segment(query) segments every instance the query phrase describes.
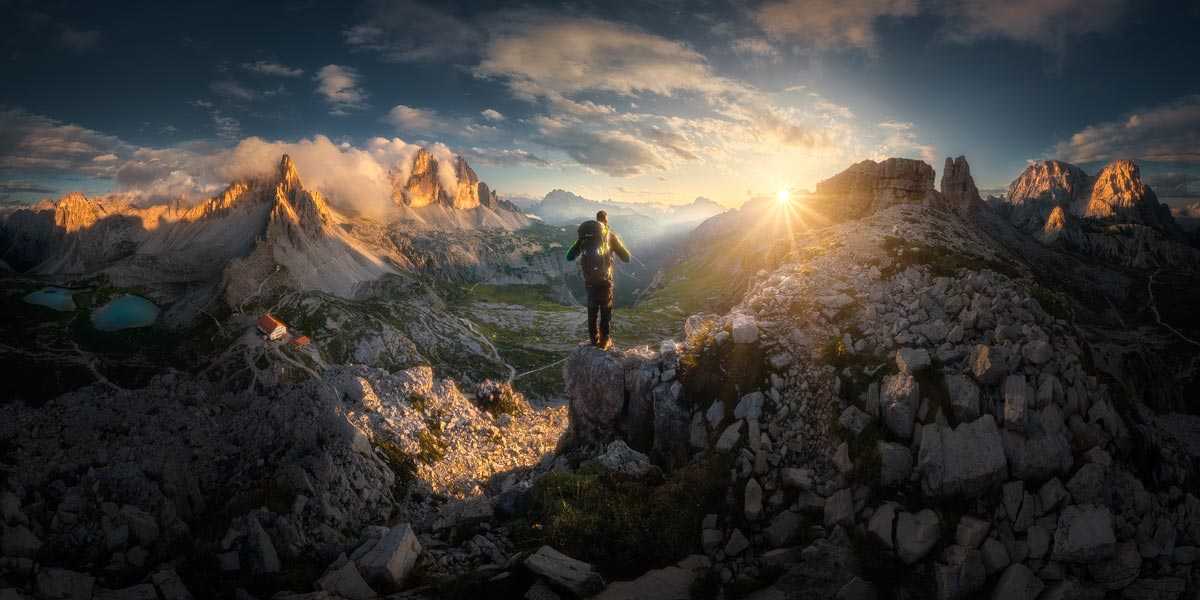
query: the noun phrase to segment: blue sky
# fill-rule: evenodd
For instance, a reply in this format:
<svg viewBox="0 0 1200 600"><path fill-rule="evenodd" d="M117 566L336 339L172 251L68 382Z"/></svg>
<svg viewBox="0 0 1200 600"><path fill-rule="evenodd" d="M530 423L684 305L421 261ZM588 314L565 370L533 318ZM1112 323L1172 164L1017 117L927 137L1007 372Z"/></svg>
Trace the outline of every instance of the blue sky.
<svg viewBox="0 0 1200 600"><path fill-rule="evenodd" d="M357 3L67 3L0 1L0 11L11 16L0 30L0 197L26 201L75 189L198 197L240 170L230 163L309 143L301 171L339 165L349 152L387 171L407 147L439 143L466 156L484 180L503 193L538 196L556 187L603 199L680 202L702 195L730 205L784 188L805 189L860 159L902 156L925 159L940 171L945 156L966 155L981 188L1003 188L1031 159L1062 158L1094 171L1110 158L1138 158L1149 178L1184 195L1200 195L1200 68L1199 4L1192 2L1134 2L1130 0L1016 0L1005 2L919 0L718 2L431 3L370 1Z"/></svg>

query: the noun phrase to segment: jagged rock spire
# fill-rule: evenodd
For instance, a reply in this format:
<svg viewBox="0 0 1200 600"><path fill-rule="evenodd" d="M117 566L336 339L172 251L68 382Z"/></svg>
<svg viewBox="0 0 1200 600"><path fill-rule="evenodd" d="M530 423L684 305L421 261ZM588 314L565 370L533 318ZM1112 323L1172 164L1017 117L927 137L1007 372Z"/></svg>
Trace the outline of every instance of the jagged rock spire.
<svg viewBox="0 0 1200 600"><path fill-rule="evenodd" d="M302 187L297 170L294 163L288 154L284 154L281 159L278 170L278 176L279 182L290 188L297 188Z"/></svg>

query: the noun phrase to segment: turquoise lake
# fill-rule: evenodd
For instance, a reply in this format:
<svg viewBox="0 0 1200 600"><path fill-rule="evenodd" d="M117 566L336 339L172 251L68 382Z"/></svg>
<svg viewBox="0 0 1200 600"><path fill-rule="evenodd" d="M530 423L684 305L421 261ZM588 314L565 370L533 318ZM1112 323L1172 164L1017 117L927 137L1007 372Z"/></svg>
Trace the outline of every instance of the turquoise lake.
<svg viewBox="0 0 1200 600"><path fill-rule="evenodd" d="M110 331L149 326L155 322L159 313L159 308L147 299L135 295L125 294L115 298L92 313L92 321L94 326L101 331Z"/></svg>
<svg viewBox="0 0 1200 600"><path fill-rule="evenodd" d="M76 305L71 291L66 289L53 287L49 287L26 295L23 299L25 302L50 308L57 311L67 312L76 310Z"/></svg>

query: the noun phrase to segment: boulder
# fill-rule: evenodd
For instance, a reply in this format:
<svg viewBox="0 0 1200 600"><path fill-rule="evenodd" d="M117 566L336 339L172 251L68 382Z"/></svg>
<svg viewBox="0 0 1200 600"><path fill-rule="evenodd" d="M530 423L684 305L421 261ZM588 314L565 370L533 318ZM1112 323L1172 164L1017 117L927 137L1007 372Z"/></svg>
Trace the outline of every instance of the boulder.
<svg viewBox="0 0 1200 600"><path fill-rule="evenodd" d="M678 564L651 570L631 581L617 581L610 584L591 600L647 600L653 598L659 598L665 600L689 600L691 596L691 589L696 581L699 573L708 566L708 558L692 556Z"/></svg>
<svg viewBox="0 0 1200 600"><path fill-rule="evenodd" d="M930 509L924 509L917 513L900 512L897 517L895 540L897 556L906 564L913 564L925 556L939 540L940 534L940 521L936 513Z"/></svg>
<svg viewBox="0 0 1200 600"><path fill-rule="evenodd" d="M359 571L374 588L381 591L400 589L416 562L422 549L411 526L407 523L392 527L382 537L366 542L372 546L364 553L354 552L361 557L356 560Z"/></svg>
<svg viewBox="0 0 1200 600"><path fill-rule="evenodd" d="M763 489L756 479L752 478L747 481L744 492L744 514L746 519L750 521L755 521L762 516L763 506Z"/></svg>
<svg viewBox="0 0 1200 600"><path fill-rule="evenodd" d="M632 477L639 478L659 469L650 462L648 456L632 449L622 440L614 440L607 445L605 452L594 459L595 463L608 471Z"/></svg>
<svg viewBox="0 0 1200 600"><path fill-rule="evenodd" d="M1027 407L1031 404L1030 399L1029 388L1023 375L1010 375L1005 378L1002 392L1004 421L1005 429L1021 432L1025 431L1027 414L1026 413Z"/></svg>
<svg viewBox="0 0 1200 600"><path fill-rule="evenodd" d="M1105 466L1094 463L1087 463L1082 466L1068 482L1066 486L1070 493L1073 501L1078 504L1085 504L1102 502L1101 496L1107 471Z"/></svg>
<svg viewBox="0 0 1200 600"><path fill-rule="evenodd" d="M1025 344L1022 348L1022 355L1027 362L1034 365L1041 365L1049 361L1052 356L1052 346L1045 340L1034 340Z"/></svg>
<svg viewBox="0 0 1200 600"><path fill-rule="evenodd" d="M243 551L245 562L249 567L250 573L261 574L271 574L281 572L281 563L271 538L263 528L257 517L250 515L245 520L247 531Z"/></svg>
<svg viewBox="0 0 1200 600"><path fill-rule="evenodd" d="M794 540L800 529L802 522L800 514L791 510L784 510L773 518L763 532L769 548L778 548L788 545Z"/></svg>
<svg viewBox="0 0 1200 600"><path fill-rule="evenodd" d="M1044 588L1044 584L1029 568L1022 564L1012 564L1007 567L995 585L991 596L992 600L1036 600Z"/></svg>
<svg viewBox="0 0 1200 600"><path fill-rule="evenodd" d="M1008 475L1004 449L999 432L991 415L985 415L974 421L952 428L934 422L923 426L916 470L921 474L922 488L925 494L936 497L962 496L974 497L1003 481Z"/></svg>
<svg viewBox="0 0 1200 600"><path fill-rule="evenodd" d="M923 348L902 348L896 352L895 361L897 366L902 373L915 374L930 367L931 363L931 359L927 350Z"/></svg>
<svg viewBox="0 0 1200 600"><path fill-rule="evenodd" d="M886 377L883 381L880 392L880 409L883 422L892 433L901 439L909 440L912 436L916 413L920 403L919 388L918 384L911 374L902 373Z"/></svg>
<svg viewBox="0 0 1200 600"><path fill-rule="evenodd" d="M1004 452L1008 460L1011 477L1027 480L1043 480L1069 472L1074 462L1069 442L1063 432L1053 433L1043 432L1031 433L1027 436L1015 431L1004 431L1002 435Z"/></svg>
<svg viewBox="0 0 1200 600"><path fill-rule="evenodd" d="M93 594L95 578L87 574L59 568L45 568L38 571L36 579L36 589L39 597L47 599L64 600L90 600Z"/></svg>
<svg viewBox="0 0 1200 600"><path fill-rule="evenodd" d="M955 540L956 544L968 548L978 548L986 538L991 526L989 522L970 515L963 515L960 519L957 526Z"/></svg>
<svg viewBox="0 0 1200 600"><path fill-rule="evenodd" d="M359 572L354 562L347 559L343 556L340 560L341 566L332 569L317 581L317 587L324 590L350 600L366 600L376 597L376 593L368 585Z"/></svg>
<svg viewBox="0 0 1200 600"><path fill-rule="evenodd" d="M175 570L171 569L165 569L154 573L151 577L153 583L162 599L163 600L192 600L193 596L187 588Z"/></svg>
<svg viewBox="0 0 1200 600"><path fill-rule="evenodd" d="M943 553L943 563L934 564L934 580L936 597L940 600L953 600L970 597L984 586L987 575L979 550L954 545L947 548Z"/></svg>
<svg viewBox="0 0 1200 600"><path fill-rule="evenodd" d="M727 556L735 556L740 554L750 547L750 541L741 530L735 528L731 533L724 549Z"/></svg>
<svg viewBox="0 0 1200 600"><path fill-rule="evenodd" d="M869 520L867 527L868 537L881 547L889 551L893 550L896 542L893 538L893 532L896 514L899 505L893 502L887 502L876 509Z"/></svg>
<svg viewBox="0 0 1200 600"><path fill-rule="evenodd" d="M824 510L824 524L827 529L837 525L849 526L853 523L854 517L854 503L852 491L847 487L838 491L826 499Z"/></svg>
<svg viewBox="0 0 1200 600"><path fill-rule="evenodd" d="M1110 558L1114 555L1116 543L1112 515L1107 507L1095 505L1072 505L1063 510L1059 515L1058 526L1055 532L1052 559L1056 561L1078 563L1094 563Z"/></svg>
<svg viewBox="0 0 1200 600"><path fill-rule="evenodd" d="M855 406L851 405L846 408L840 415L838 422L841 428L855 437L859 436L871 423L872 417Z"/></svg>
<svg viewBox="0 0 1200 600"><path fill-rule="evenodd" d="M555 586L581 598L589 597L601 591L605 586L605 582L592 565L572 558L546 545L544 545L525 560L524 565L532 572L543 577Z"/></svg>
<svg viewBox="0 0 1200 600"><path fill-rule="evenodd" d="M621 410L625 403L625 370L617 355L592 346L580 346L569 355L563 371L567 395L569 400L569 438L574 445L603 445L612 440L616 433Z"/></svg>
<svg viewBox="0 0 1200 600"><path fill-rule="evenodd" d="M159 600L158 593L153 585L149 583L142 583L144 584L135 585L120 589L110 590L103 590L97 591L93 597L93 600ZM0 600L6 600L4 593L0 590Z"/></svg>
<svg viewBox="0 0 1200 600"><path fill-rule="evenodd" d="M1142 558L1138 550L1136 542L1130 541L1116 544L1113 554L1111 558L1088 565L1088 572L1098 584L1109 590L1117 590L1125 587L1135 580L1139 576L1142 564Z"/></svg>
<svg viewBox="0 0 1200 600"><path fill-rule="evenodd" d="M1006 568L1011 562L1007 548L1003 543L994 538L990 538L984 541L980 549L982 559L986 571L989 576Z"/></svg>
<svg viewBox="0 0 1200 600"><path fill-rule="evenodd" d="M727 427L718 438L715 446L716 450L722 453L728 453L737 445L740 440L743 421L738 420Z"/></svg>
<svg viewBox="0 0 1200 600"><path fill-rule="evenodd" d="M1068 494L1058 477L1054 477L1041 486L1038 492L1040 511L1043 514L1047 512L1055 510L1068 498Z"/></svg>
<svg viewBox="0 0 1200 600"><path fill-rule="evenodd" d="M980 416L980 391L976 383L969 378L962 374L954 373L945 376L944 380L948 394L949 410L954 419L961 423L973 421Z"/></svg>
<svg viewBox="0 0 1200 600"><path fill-rule="evenodd" d="M735 344L750 344L758 341L759 331L757 324L753 316L742 314L734 314L731 320L731 328L732 338Z"/></svg>
<svg viewBox="0 0 1200 600"><path fill-rule="evenodd" d="M1129 600L1176 600L1182 595L1187 586L1186 580L1179 577L1159 577L1157 578L1146 578L1138 579L1122 590L1122 596Z"/></svg>
<svg viewBox="0 0 1200 600"><path fill-rule="evenodd" d="M762 392L756 391L742 397L737 404L734 411L734 418L741 419L760 419L762 416L762 411L765 400L765 396Z"/></svg>
<svg viewBox="0 0 1200 600"><path fill-rule="evenodd" d="M880 462L880 485L884 487L893 487L905 484L909 479L913 465L912 455L908 447L898 444L881 440L876 443Z"/></svg>
<svg viewBox="0 0 1200 600"><path fill-rule="evenodd" d="M974 347L969 360L969 364L973 377L981 384L990 386L998 384L1010 371L1007 357L1002 349L981 344Z"/></svg>

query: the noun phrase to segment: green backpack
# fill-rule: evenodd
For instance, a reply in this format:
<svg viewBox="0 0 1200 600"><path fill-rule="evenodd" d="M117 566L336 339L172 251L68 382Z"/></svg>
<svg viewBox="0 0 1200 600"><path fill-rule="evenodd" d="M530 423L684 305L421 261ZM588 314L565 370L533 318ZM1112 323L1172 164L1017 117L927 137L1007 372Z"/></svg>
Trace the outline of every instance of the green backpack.
<svg viewBox="0 0 1200 600"><path fill-rule="evenodd" d="M589 220L581 224L578 229L578 239L581 252L580 257L580 264L585 284L590 285L604 284L611 281L611 260L608 230L604 224L594 220Z"/></svg>

